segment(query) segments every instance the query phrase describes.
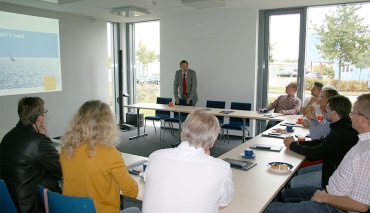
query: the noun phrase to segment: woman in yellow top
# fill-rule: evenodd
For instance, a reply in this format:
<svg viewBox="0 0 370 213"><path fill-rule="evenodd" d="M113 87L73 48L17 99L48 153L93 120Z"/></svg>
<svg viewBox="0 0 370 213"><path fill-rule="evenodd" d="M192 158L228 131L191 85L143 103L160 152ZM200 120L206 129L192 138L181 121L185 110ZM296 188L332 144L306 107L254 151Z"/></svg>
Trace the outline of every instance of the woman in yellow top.
<svg viewBox="0 0 370 213"><path fill-rule="evenodd" d="M125 196L136 198L138 194L138 186L135 180L129 174L120 152L114 147L118 142L118 131L115 119L108 105L97 100L85 102L74 115L66 132L62 140L63 144L60 159L63 175L63 194L67 195L91 197L93 199L95 208L97 213L110 213L119 212L120 208L120 189ZM126 209L120 212L141 212L137 207Z"/></svg>

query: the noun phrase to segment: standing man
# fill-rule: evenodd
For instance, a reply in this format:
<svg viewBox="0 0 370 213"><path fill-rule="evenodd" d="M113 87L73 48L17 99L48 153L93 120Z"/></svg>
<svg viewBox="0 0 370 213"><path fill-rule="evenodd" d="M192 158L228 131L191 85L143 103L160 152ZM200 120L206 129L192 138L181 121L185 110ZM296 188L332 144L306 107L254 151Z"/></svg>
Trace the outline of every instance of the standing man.
<svg viewBox="0 0 370 213"><path fill-rule="evenodd" d="M320 108L319 103L320 98L319 97L322 90L323 84L319 82L314 82L314 84L311 90L311 96L304 99L302 106L302 114L305 115L306 115L307 108L308 106L312 106L314 109L316 114L318 115L322 115Z"/></svg>
<svg viewBox="0 0 370 213"><path fill-rule="evenodd" d="M176 104L179 104L179 99L183 99L186 100L187 105L191 105L190 104L194 107L198 99L197 92L197 80L196 73L193 69L188 69L188 63L185 59L180 62L180 70L176 71L173 88L174 90L174 95Z"/></svg>
<svg viewBox="0 0 370 213"><path fill-rule="evenodd" d="M275 114L276 113L280 113L284 115L291 115L298 114L300 110L301 106L301 101L296 95L298 87L297 83L291 82L286 86L286 90L284 91L288 94L279 96L275 101L264 108L270 111L274 109ZM268 129L279 123L279 121L269 121L266 127L266 129Z"/></svg>
<svg viewBox="0 0 370 213"><path fill-rule="evenodd" d="M4 180L17 209L20 212L43 212L44 208L41 199L37 186L40 185L52 191L62 193L57 181L62 177L61 165L59 161L59 155L50 138L46 136L47 129L44 122L47 111L44 107L44 101L38 97L23 97L18 104L19 123L13 129L4 136L0 145L0 178Z"/></svg>
<svg viewBox="0 0 370 213"><path fill-rule="evenodd" d="M285 212L341 212L345 211L356 212L367 212L370 207L370 174L369 170L370 166L370 94L363 94L358 97L350 114L352 121L352 127L359 132L359 141L345 156L339 166L330 178L325 190L317 190L311 187L284 190L282 194L282 201L288 203L282 203L274 202L269 205L264 212Z"/></svg>

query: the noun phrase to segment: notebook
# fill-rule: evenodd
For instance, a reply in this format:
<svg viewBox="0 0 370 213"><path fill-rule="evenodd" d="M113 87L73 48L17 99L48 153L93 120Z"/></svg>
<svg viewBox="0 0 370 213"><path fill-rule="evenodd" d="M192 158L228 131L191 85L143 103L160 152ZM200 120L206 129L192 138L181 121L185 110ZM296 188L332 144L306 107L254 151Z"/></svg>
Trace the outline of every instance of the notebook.
<svg viewBox="0 0 370 213"><path fill-rule="evenodd" d="M223 160L229 163L231 168L237 168L235 169L246 170L244 171L248 170L254 166L258 164L254 162L251 162L242 160L238 160L227 158L223 159Z"/></svg>
<svg viewBox="0 0 370 213"><path fill-rule="evenodd" d="M278 133L270 133L264 134L263 132L262 136L265 137L270 137L284 139L286 136L286 134Z"/></svg>
<svg viewBox="0 0 370 213"><path fill-rule="evenodd" d="M229 110L226 110L218 112L224 114L229 114L235 112L230 110Z"/></svg>
<svg viewBox="0 0 370 213"><path fill-rule="evenodd" d="M255 144L250 147L252 149L261 150L272 151L276 152L280 152L280 151L282 148L282 146L277 145L273 145L259 144Z"/></svg>
<svg viewBox="0 0 370 213"><path fill-rule="evenodd" d="M298 127L302 127L302 124L288 123L280 123L281 126L287 126Z"/></svg>

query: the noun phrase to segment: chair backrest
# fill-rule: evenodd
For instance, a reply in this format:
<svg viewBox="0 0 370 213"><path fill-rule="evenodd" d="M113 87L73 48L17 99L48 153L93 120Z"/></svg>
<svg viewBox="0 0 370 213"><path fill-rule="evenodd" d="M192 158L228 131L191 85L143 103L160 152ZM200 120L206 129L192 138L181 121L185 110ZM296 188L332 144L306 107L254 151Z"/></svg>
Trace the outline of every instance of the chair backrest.
<svg viewBox="0 0 370 213"><path fill-rule="evenodd" d="M17 210L12 199L5 183L4 180L0 179L0 212L13 213L17 213Z"/></svg>
<svg viewBox="0 0 370 213"><path fill-rule="evenodd" d="M192 99L189 104L189 105L187 104L185 99L179 99L179 104L176 105L189 106L193 105L192 104ZM181 113L181 120L182 122L186 120L186 118L189 113ZM178 112L174 112L174 118L178 118L178 114L179 114Z"/></svg>
<svg viewBox="0 0 370 213"><path fill-rule="evenodd" d="M251 109L251 103L235 102L231 102L231 109L243 110L250 111ZM243 119L239 118L230 117L230 124L234 125L238 125L242 126L243 124ZM246 119L246 126L249 126L250 122L250 119Z"/></svg>
<svg viewBox="0 0 370 213"><path fill-rule="evenodd" d="M170 117L170 111L166 111L156 110L155 113L155 115L159 117L166 118ZM168 105L172 100L172 98L157 97L157 99L156 103L159 104L164 104Z"/></svg>
<svg viewBox="0 0 370 213"><path fill-rule="evenodd" d="M209 108L214 108L225 109L226 102L224 101L217 101L207 100L206 107ZM224 120L224 116L216 116L218 119L221 125L222 123L223 125Z"/></svg>
<svg viewBox="0 0 370 213"><path fill-rule="evenodd" d="M47 197L48 198L44 197L44 189L43 187L39 185L39 190L41 195L45 201L44 202L48 201L47 202L48 210L49 213L67 213L71 212L86 213L96 213L93 200L89 197L81 197L64 195L57 193L51 191L47 189Z"/></svg>

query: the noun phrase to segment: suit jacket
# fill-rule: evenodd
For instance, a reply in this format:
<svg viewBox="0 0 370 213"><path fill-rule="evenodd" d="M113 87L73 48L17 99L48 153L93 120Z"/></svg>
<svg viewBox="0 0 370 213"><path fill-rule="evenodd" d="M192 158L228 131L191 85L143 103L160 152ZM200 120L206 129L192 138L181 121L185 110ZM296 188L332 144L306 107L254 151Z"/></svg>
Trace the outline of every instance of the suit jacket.
<svg viewBox="0 0 370 213"><path fill-rule="evenodd" d="M186 85L186 91L188 95L189 98L193 100L192 101L193 105L195 105L198 99L197 92L197 81L196 72L193 70L189 69L187 70ZM173 87L174 93L174 97L177 98L183 98L182 95L182 81L183 77L182 70L179 70L177 71L176 72Z"/></svg>

